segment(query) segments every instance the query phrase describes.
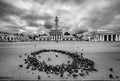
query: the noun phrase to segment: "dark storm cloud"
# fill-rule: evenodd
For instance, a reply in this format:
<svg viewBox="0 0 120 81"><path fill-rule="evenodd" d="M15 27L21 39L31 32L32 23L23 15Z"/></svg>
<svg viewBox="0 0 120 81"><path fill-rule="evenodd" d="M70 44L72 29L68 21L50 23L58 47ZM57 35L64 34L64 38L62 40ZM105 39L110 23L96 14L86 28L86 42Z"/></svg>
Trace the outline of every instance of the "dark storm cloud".
<svg viewBox="0 0 120 81"><path fill-rule="evenodd" d="M109 10L115 11L119 13L120 13L120 0L115 0L110 3L112 3L110 7L109 6Z"/></svg>
<svg viewBox="0 0 120 81"><path fill-rule="evenodd" d="M83 4L81 3L88 1L86 0L49 0L54 4L55 3L68 4L74 3L77 4ZM34 1L39 3L43 5L48 2L50 1L48 0L34 0Z"/></svg>
<svg viewBox="0 0 120 81"><path fill-rule="evenodd" d="M6 15L13 14L19 15L23 12L22 11L18 9L7 3L3 0L0 0L0 17L2 17Z"/></svg>
<svg viewBox="0 0 120 81"><path fill-rule="evenodd" d="M115 16L120 14L120 4L119 6L120 2L119 0L114 0L116 1L111 1L111 5L108 7L102 9L102 10L98 8L93 8L95 9L91 11L90 16L88 16L87 20L86 18L87 24L87 25L91 27L93 29L99 29L101 27L106 26L110 24L114 21L115 22L114 20Z"/></svg>
<svg viewBox="0 0 120 81"><path fill-rule="evenodd" d="M24 29L22 30L26 29L24 27L14 26L6 26L6 27L11 29L11 30L15 29L19 30L20 29Z"/></svg>
<svg viewBox="0 0 120 81"><path fill-rule="evenodd" d="M5 30L4 31L11 33L15 32L13 33L19 33L21 29L22 30L26 30L25 29L24 27L13 26L7 25L9 26L5 26Z"/></svg>
<svg viewBox="0 0 120 81"><path fill-rule="evenodd" d="M26 20L48 20L52 17L48 14L38 15L33 13L32 14L26 15L21 18L24 18Z"/></svg>
<svg viewBox="0 0 120 81"><path fill-rule="evenodd" d="M38 24L33 21L32 21L28 23L30 25L28 26L34 27L38 27L40 25Z"/></svg>
<svg viewBox="0 0 120 81"><path fill-rule="evenodd" d="M53 1L58 2L66 4L74 3L77 4L83 4L81 3L88 1L86 0L55 0Z"/></svg>
<svg viewBox="0 0 120 81"><path fill-rule="evenodd" d="M44 25L44 26L46 29L50 29L53 28L53 23L52 23L48 21L46 21Z"/></svg>
<svg viewBox="0 0 120 81"><path fill-rule="evenodd" d="M71 32L77 34L82 34L89 31L87 28L83 26L84 27L76 28L73 30L75 32Z"/></svg>
<svg viewBox="0 0 120 81"><path fill-rule="evenodd" d="M48 0L35 0L33 1L37 2L41 4L45 4Z"/></svg>
<svg viewBox="0 0 120 81"><path fill-rule="evenodd" d="M54 17L57 16L61 19L60 20L59 27L63 29L63 30L70 31L77 33L83 33L88 31L89 30L95 30L106 27L107 26L113 24L111 25L115 25L112 27L115 28L119 29L120 25L119 27L114 26L116 25L111 22L117 22L119 21L114 18L118 15L120 15L120 0L10 0L0 0L0 19L2 22L4 21L5 23L2 23L2 25L0 25L4 27L3 24L10 23L15 26L13 27L7 27L5 28L11 30L11 31L16 28L16 32L18 30L22 30L22 29L18 27L24 26L24 28L30 27L32 28L28 28L28 31L33 29L33 30L37 31L37 27L43 29L44 33L46 31L45 29L49 30L50 29L53 27L54 27ZM36 30L33 28L36 27ZM65 25L60 25L63 24ZM68 29L65 28L67 27ZM2 27L1 28L2 30ZM26 30L27 32L27 29Z"/></svg>
<svg viewBox="0 0 120 81"><path fill-rule="evenodd" d="M25 20L26 20L29 26L35 26L36 27L41 26L41 23L36 23L36 21L40 20L47 21L51 19L52 17L50 15L46 14L42 15L30 14L28 15L26 15L21 18Z"/></svg>

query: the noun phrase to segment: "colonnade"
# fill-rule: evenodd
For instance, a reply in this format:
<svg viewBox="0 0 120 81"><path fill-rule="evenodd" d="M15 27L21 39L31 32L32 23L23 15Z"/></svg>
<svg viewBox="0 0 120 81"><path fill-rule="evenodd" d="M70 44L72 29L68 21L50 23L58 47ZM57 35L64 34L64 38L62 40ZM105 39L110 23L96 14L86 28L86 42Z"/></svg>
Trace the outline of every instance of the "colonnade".
<svg viewBox="0 0 120 81"><path fill-rule="evenodd" d="M51 40L55 40L54 41L58 40L62 40L62 34L50 34L51 38Z"/></svg>
<svg viewBox="0 0 120 81"><path fill-rule="evenodd" d="M99 34L98 41L120 41L120 34L101 34L100 36Z"/></svg>

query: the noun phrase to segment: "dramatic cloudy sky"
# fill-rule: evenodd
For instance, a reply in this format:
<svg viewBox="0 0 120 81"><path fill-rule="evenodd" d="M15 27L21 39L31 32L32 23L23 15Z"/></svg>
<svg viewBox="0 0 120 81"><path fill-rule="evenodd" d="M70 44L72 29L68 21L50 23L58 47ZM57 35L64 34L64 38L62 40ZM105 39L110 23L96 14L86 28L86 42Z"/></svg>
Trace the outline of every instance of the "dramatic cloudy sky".
<svg viewBox="0 0 120 81"><path fill-rule="evenodd" d="M52 28L54 27L54 17L57 16L59 17L59 27L66 31L73 33L81 33L96 30L110 30L119 31L120 29L120 0L0 0L0 31L12 32L17 33L29 33L38 34L42 33L47 32Z"/></svg>

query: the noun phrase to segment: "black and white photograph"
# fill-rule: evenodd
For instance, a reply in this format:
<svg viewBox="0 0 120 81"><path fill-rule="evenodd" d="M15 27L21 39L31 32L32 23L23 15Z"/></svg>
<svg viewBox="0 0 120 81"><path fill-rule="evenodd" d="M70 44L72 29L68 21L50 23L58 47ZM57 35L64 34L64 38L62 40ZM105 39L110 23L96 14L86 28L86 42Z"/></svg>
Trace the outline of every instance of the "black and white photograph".
<svg viewBox="0 0 120 81"><path fill-rule="evenodd" d="M120 80L120 0L0 0L0 81L35 81L44 81L87 81L91 80L99 81L97 80L104 81L116 81Z"/></svg>

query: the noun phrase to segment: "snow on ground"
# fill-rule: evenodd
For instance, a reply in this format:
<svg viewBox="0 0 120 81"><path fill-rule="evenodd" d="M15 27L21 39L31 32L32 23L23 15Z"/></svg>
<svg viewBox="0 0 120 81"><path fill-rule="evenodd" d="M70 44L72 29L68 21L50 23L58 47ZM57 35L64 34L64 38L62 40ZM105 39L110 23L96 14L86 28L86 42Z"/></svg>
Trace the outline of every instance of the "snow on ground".
<svg viewBox="0 0 120 81"><path fill-rule="evenodd" d="M37 72L33 74L32 73L33 72L29 71L30 73L27 73L26 69L22 68L22 69L18 67L18 65L23 63L23 59L24 57L22 59L18 57L20 56L19 55L25 56L24 55L25 53L30 54L28 53L33 52L42 49L58 49L73 52L82 52L82 48L84 54L83 54L85 58L88 58L92 60L96 63L95 68L98 69L98 72L94 72L89 74L88 76L83 77L79 77L76 79L85 80L107 80L111 79L109 77L110 72L113 76L113 77L118 76L120 77L120 42L83 42L77 41L75 42L61 42L57 43L53 42L20 42L10 43L4 42L6 43L0 43L0 77L7 77L13 79L30 79L35 80L37 79L36 75L39 74L42 76L42 79L49 79L45 76L48 76L44 73L41 73ZM55 75L48 75L52 78L50 79L61 79L61 78ZM109 68L113 68L113 72L111 73L109 70ZM62 60L55 60L60 62ZM120 78L113 78L116 79L120 79ZM69 78L72 79L74 78Z"/></svg>

